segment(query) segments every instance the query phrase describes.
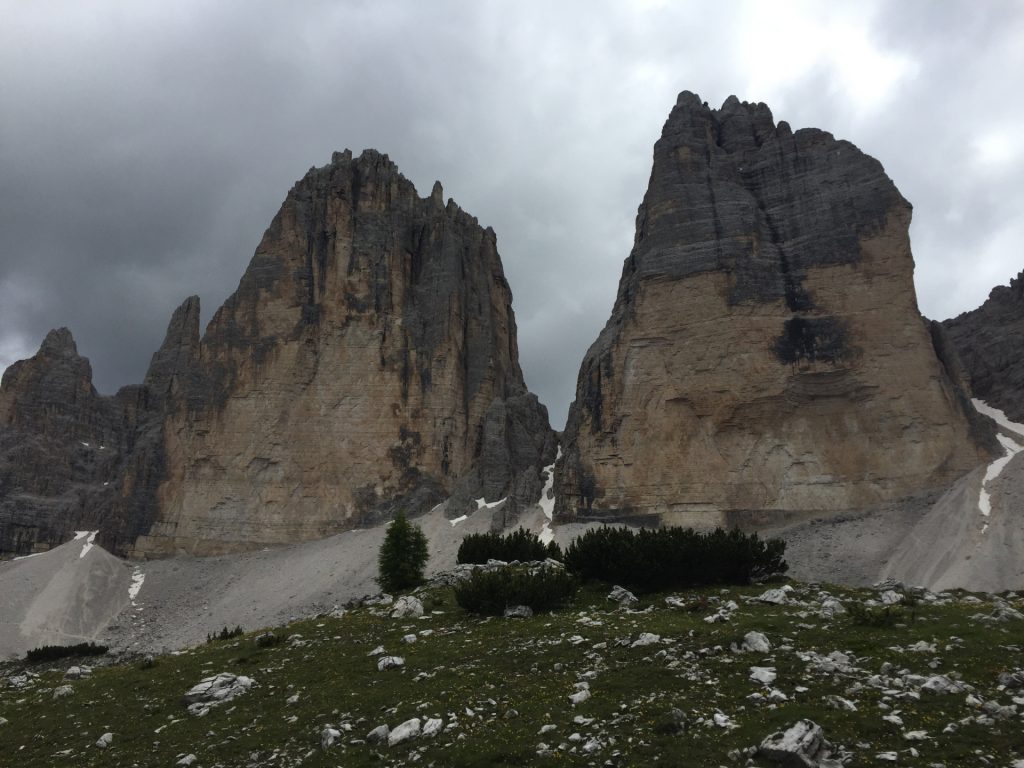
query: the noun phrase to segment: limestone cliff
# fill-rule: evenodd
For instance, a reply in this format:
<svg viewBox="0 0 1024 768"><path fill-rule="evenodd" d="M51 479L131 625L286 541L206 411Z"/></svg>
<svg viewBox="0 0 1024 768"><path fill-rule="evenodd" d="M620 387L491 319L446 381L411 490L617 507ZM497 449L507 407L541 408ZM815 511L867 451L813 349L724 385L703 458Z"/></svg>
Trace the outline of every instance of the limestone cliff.
<svg viewBox="0 0 1024 768"><path fill-rule="evenodd" d="M539 469L554 456L555 445L545 409L525 387L518 361L515 321L494 235L451 201L444 203L439 184L423 199L386 156L368 150L359 157L337 152L329 166L311 170L292 190L267 231L234 295L217 311L200 343L196 323L177 323L188 331L146 379L160 381L170 400L165 426L166 477L158 492L158 520L136 546L135 553L216 552L314 538L389 517L399 506L416 514L451 495L456 508L467 509L473 497L511 498L510 505L536 500L540 490Z"/></svg>
<svg viewBox="0 0 1024 768"><path fill-rule="evenodd" d="M0 550L22 553L64 542L76 528L100 529L100 542L114 552L150 556L184 552L210 554L315 538L389 517L398 507L416 515L448 497L454 514L475 508L474 498L507 499L509 516L541 495L540 468L554 460L556 446L544 406L526 389L520 369L511 295L497 251L495 234L443 196L439 184L423 199L386 156L369 150L357 158L338 152L327 167L311 169L293 188L266 233L238 287L200 336L200 300L192 296L176 311L142 384L124 388L114 398L96 395L88 361L78 355L69 331L53 331L35 357L10 367L0 388Z"/></svg>
<svg viewBox="0 0 1024 768"><path fill-rule="evenodd" d="M952 481L987 457L990 436L971 430L968 400L945 372L916 304L908 229L912 210L875 160L823 131L776 125L767 106L728 99L720 110L711 109L692 93L682 92L656 144L649 187L637 217L635 245L624 267L612 316L582 363L557 477L558 517L659 515L662 520L690 524L726 522L737 513L831 510L863 506Z"/></svg>
<svg viewBox="0 0 1024 768"><path fill-rule="evenodd" d="M997 286L990 293L988 298L979 308L943 322L943 326L967 373L974 396L1004 411L1012 421L1024 422L1024 271L1005 286Z"/></svg>

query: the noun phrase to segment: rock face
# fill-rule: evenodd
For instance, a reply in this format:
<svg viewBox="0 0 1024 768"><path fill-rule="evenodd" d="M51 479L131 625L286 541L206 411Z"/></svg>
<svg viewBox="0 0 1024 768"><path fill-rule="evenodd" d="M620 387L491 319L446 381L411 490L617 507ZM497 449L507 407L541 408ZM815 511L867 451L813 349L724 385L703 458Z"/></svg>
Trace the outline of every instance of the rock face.
<svg viewBox="0 0 1024 768"><path fill-rule="evenodd" d="M930 332L917 310L908 232L911 209L877 162L852 145L813 128L793 132L784 121L776 125L768 108L728 99L719 111L684 91L670 115L655 149L649 188L638 213L634 249L625 263L612 316L582 363L559 464L556 513L560 518L656 515L665 523L718 524L754 514L860 507L950 482L987 457L992 437L980 421L972 428L969 402L936 354Z"/></svg>
<svg viewBox="0 0 1024 768"><path fill-rule="evenodd" d="M979 308L943 322L942 324L966 371L974 396L1005 412L1010 419L1017 422L1024 422L1024 271L1005 286L998 286L992 290L986 302Z"/></svg>
<svg viewBox="0 0 1024 768"><path fill-rule="evenodd" d="M515 321L494 235L443 195L439 184L423 199L386 156L368 149L359 157L336 152L329 166L312 170L294 186L265 235L239 285L199 338L199 299L190 297L173 315L164 344L154 356L144 383L103 399L92 390L88 362L78 356L66 330L52 333L37 357L11 366L0 392L0 443L6 472L0 492L0 550L24 551L36 542L57 543L76 514L90 518L107 549L146 556L176 553L212 554L315 538L387 518L399 507L415 515L450 496L454 513L474 508L472 498L507 499L510 513L541 494L540 468L554 460L556 446L545 408L526 389L518 361ZM105 463L75 464L83 443L104 445L113 458ZM66 470L56 479L42 471L57 456ZM55 536L31 527L42 517L54 521Z"/></svg>

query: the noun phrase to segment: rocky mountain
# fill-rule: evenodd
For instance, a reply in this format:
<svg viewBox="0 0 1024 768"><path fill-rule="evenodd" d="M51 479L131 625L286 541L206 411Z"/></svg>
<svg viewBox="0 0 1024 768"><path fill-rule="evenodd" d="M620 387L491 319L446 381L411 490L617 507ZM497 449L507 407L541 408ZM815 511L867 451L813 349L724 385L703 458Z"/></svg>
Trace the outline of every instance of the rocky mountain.
<svg viewBox="0 0 1024 768"><path fill-rule="evenodd" d="M540 468L553 461L556 447L545 409L526 388L519 365L515 321L493 231L443 197L440 183L423 199L386 156L369 149L357 158L337 152L328 166L312 169L295 185L269 227L239 285L199 337L199 299L190 297L173 315L164 344L154 356L144 383L104 399L92 389L89 362L78 356L67 330L53 332L35 357L7 370L0 395L0 550L22 552L64 541L75 527L100 529L100 541L110 550L146 556L184 552L210 554L315 538L389 517L399 506L416 515L449 497L452 511L475 509L474 499L507 499L508 516L540 497Z"/></svg>
<svg viewBox="0 0 1024 768"><path fill-rule="evenodd" d="M638 212L634 248L625 263L612 316L582 363L557 474L557 515L560 519L656 516L663 521L694 524L776 516L784 513L856 508L951 483L997 450L990 427L975 414L955 373L955 361L941 355L941 331L929 327L917 309L908 228L912 209L874 159L823 131L776 124L768 107L730 98L716 111L690 92L682 92L657 141L648 191Z"/></svg>
<svg viewBox="0 0 1024 768"><path fill-rule="evenodd" d="M1005 286L997 286L991 292L986 302L976 309L941 323L967 373L974 396L1005 412L1012 421L1024 422L1024 271Z"/></svg>

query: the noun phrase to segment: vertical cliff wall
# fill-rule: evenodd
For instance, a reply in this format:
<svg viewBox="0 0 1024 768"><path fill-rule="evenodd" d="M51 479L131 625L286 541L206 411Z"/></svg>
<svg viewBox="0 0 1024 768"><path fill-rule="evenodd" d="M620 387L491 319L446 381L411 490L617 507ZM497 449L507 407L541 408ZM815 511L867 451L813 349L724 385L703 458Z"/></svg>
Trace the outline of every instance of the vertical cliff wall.
<svg viewBox="0 0 1024 768"><path fill-rule="evenodd" d="M852 508L947 484L987 456L987 436L971 429L965 393L946 375L916 304L908 229L912 210L877 162L849 143L814 128L793 132L784 121L776 125L767 106L730 99L717 111L685 91L670 114L655 148L649 187L638 213L634 249L625 263L612 316L582 362L558 474L558 517L657 515L670 522L716 524L734 513Z"/></svg>

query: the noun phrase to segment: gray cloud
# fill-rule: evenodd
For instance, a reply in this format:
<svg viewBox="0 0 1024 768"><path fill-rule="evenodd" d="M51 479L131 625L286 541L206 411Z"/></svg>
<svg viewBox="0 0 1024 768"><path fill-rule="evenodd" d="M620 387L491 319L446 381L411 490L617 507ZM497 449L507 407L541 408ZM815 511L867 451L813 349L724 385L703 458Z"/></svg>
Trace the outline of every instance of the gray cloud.
<svg viewBox="0 0 1024 768"><path fill-rule="evenodd" d="M715 106L730 94L770 104L777 119L825 128L879 158L915 208L914 243L921 310L939 318L972 308L1023 267L1018 247L1024 235L1024 157L1015 138L1024 107L1014 96L1024 73L1024 14L1015 2L796 3L566 3L240 2L220 3L3 3L0 37L0 366L33 353L49 327L68 325L91 362L101 392L140 380L173 308L188 294L200 293L206 318L234 288L264 229L293 181L336 149L373 147L389 153L423 194L439 178L447 195L495 230L514 298L524 373L560 427L573 392L579 360L608 317L649 171L651 149L679 89L694 90Z"/></svg>

